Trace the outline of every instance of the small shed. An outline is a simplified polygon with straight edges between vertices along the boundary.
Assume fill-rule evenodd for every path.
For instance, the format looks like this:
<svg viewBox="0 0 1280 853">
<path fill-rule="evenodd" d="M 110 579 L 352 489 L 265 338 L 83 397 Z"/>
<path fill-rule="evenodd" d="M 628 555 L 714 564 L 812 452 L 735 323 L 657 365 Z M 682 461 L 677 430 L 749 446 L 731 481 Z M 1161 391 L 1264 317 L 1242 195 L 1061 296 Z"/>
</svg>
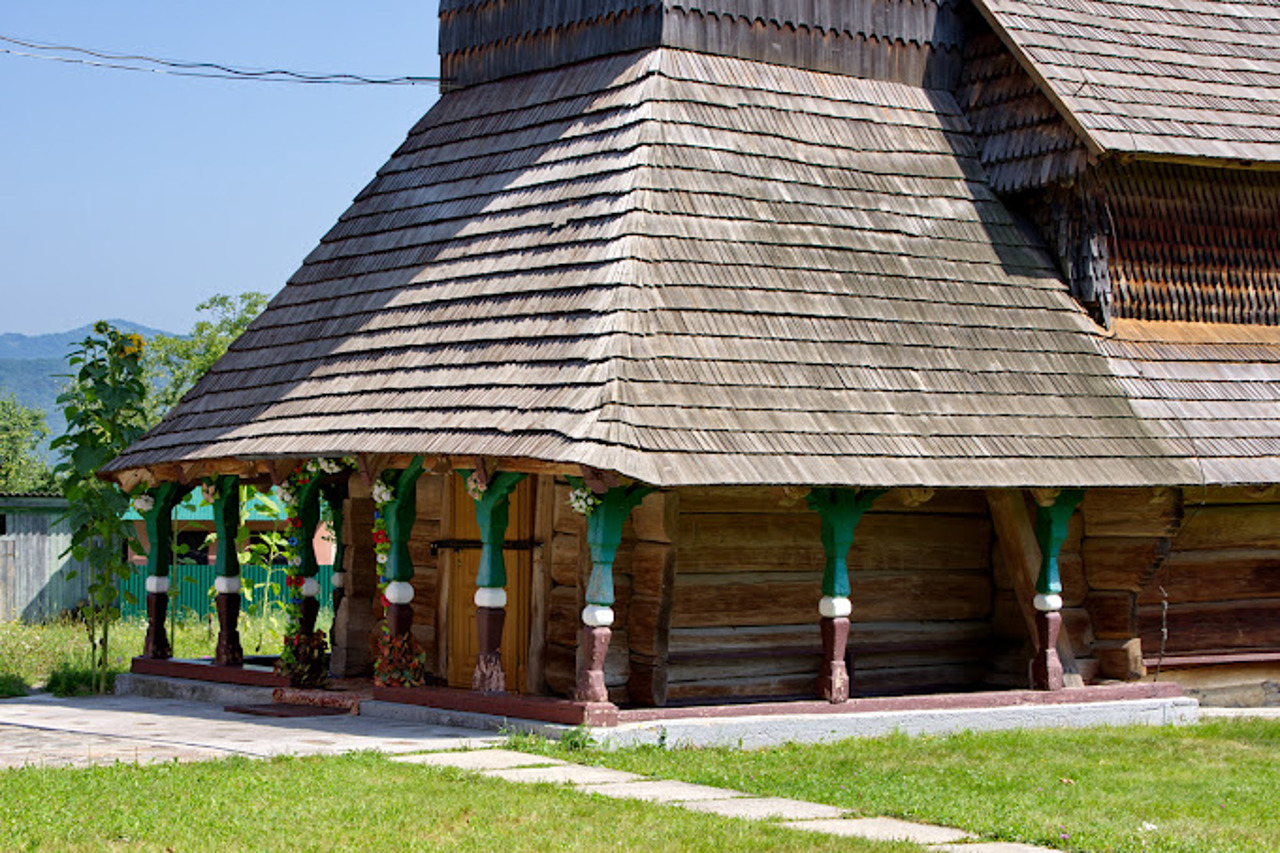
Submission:
<svg viewBox="0 0 1280 853">
<path fill-rule="evenodd" d="M 67 502 L 60 494 L 39 493 L 35 494 L 0 494 L 0 621 L 18 620 L 39 621 L 53 618 L 77 606 L 87 598 L 87 577 L 83 565 L 66 554 L 71 542 L 70 528 L 62 518 L 67 511 Z M 73 572 L 77 577 L 68 579 Z"/>
</svg>

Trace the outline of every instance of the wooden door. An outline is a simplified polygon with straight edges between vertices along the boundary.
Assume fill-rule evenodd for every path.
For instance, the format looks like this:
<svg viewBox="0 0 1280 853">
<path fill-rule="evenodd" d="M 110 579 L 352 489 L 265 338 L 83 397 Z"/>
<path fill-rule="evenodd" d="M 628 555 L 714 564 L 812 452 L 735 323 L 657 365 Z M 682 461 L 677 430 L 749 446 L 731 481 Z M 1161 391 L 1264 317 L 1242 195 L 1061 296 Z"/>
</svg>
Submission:
<svg viewBox="0 0 1280 853">
<path fill-rule="evenodd" d="M 451 687 L 470 689 L 478 651 L 474 598 L 480 551 L 478 547 L 461 549 L 452 555 L 449 583 L 448 646 L 448 682 Z M 525 692 L 529 647 L 529 618 L 531 555 L 530 550 L 508 550 L 504 552 L 507 575 L 507 609 L 501 651 L 507 690 L 511 692 Z M 533 478 L 527 478 L 516 487 L 510 498 L 509 525 L 504 539 L 528 541 L 532 536 Z M 463 478 L 449 477 L 453 491 L 453 530 L 447 537 L 460 540 L 478 540 L 480 534 L 475 520 L 474 503 L 466 491 Z"/>
</svg>

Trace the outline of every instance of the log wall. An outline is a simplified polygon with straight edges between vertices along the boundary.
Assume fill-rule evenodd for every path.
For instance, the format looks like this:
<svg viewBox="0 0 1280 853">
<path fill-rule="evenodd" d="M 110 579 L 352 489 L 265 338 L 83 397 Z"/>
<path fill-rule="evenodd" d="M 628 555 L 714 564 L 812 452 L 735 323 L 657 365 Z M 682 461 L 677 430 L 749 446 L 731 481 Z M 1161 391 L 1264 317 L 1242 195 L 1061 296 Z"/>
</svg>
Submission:
<svg viewBox="0 0 1280 853">
<path fill-rule="evenodd" d="M 669 696 L 673 700 L 814 695 L 821 645 L 817 610 L 824 559 L 817 516 L 800 501 L 788 501 L 779 488 L 717 488 L 680 489 L 669 651 Z M 992 611 L 991 528 L 981 493 L 951 492 L 914 509 L 906 506 L 896 492 L 882 498 L 860 523 L 849 559 L 853 606 L 851 644 L 854 693 L 901 692 L 978 684 L 984 677 Z"/>
<path fill-rule="evenodd" d="M 1280 497 L 1271 491 L 1219 487 L 1203 489 L 1123 489 L 1090 491 L 1081 507 L 1084 535 L 1080 551 L 1088 590 L 1084 604 L 1090 617 L 1101 678 L 1135 679 L 1145 674 L 1144 659 L 1151 664 L 1161 657 L 1197 656 L 1227 662 L 1235 655 L 1280 651 Z"/>
</svg>

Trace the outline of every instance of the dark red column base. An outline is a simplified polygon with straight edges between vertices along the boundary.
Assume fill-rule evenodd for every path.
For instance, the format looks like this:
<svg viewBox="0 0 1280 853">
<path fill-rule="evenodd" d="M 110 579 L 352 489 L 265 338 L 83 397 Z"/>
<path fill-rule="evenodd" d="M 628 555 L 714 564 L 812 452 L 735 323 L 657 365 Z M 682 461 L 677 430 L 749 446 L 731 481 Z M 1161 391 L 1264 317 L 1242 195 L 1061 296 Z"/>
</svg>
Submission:
<svg viewBox="0 0 1280 853">
<path fill-rule="evenodd" d="M 215 602 L 219 624 L 219 631 L 214 660 L 215 664 L 223 666 L 241 666 L 243 662 L 243 654 L 238 627 L 241 597 L 238 593 L 220 593 L 216 595 Z"/>
<path fill-rule="evenodd" d="M 171 659 L 172 652 L 165 626 L 167 615 L 169 597 L 167 593 L 147 593 L 146 600 L 148 619 L 148 627 L 144 642 L 144 648 L 142 657 L 150 659 Z"/>
<path fill-rule="evenodd" d="M 823 658 L 818 678 L 818 692 L 820 697 L 834 704 L 845 702 L 849 700 L 851 679 L 846 659 L 847 644 L 850 628 L 849 618 L 845 617 L 828 618 L 823 616 L 820 621 L 823 650 Z"/>
<path fill-rule="evenodd" d="M 390 604 L 385 609 L 387 623 L 390 634 L 395 637 L 402 636 L 410 633 L 413 620 L 413 610 L 410 604 Z M 311 625 L 314 632 L 314 616 Z"/>
<path fill-rule="evenodd" d="M 318 597 L 304 596 L 300 605 L 299 626 L 299 632 L 309 636 L 315 632 L 315 627 L 320 608 Z"/>
<path fill-rule="evenodd" d="M 611 639 L 611 628 L 584 626 L 579 633 L 578 669 L 574 695 L 575 700 L 583 702 L 608 702 L 608 694 L 604 678 L 604 664 Z"/>
<path fill-rule="evenodd" d="M 481 692 L 502 692 L 506 691 L 505 676 L 500 650 L 506 615 L 505 608 L 478 607 L 476 612 L 478 649 L 476 668 L 473 674 L 472 689 Z"/>
<path fill-rule="evenodd" d="M 1056 611 L 1037 611 L 1035 618 L 1039 647 L 1030 665 L 1030 681 L 1032 689 L 1054 691 L 1064 689 L 1064 671 L 1056 648 L 1061 626 L 1061 614 Z"/>
</svg>

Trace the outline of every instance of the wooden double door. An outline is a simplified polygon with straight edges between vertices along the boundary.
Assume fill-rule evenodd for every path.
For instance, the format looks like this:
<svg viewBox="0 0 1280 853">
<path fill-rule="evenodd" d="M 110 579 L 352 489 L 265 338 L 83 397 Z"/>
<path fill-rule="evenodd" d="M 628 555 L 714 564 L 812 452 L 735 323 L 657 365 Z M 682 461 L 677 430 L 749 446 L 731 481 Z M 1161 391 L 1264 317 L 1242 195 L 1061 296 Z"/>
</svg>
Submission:
<svg viewBox="0 0 1280 853">
<path fill-rule="evenodd" d="M 470 689 L 478 651 L 478 644 L 474 598 L 480 553 L 476 546 L 452 551 L 447 562 L 448 580 L 448 683 L 450 687 Z M 531 552 L 526 549 L 504 550 L 507 579 L 507 603 L 505 624 L 500 648 L 505 672 L 507 692 L 525 692 L 529 652 L 529 615 L 531 567 Z M 533 531 L 534 478 L 527 478 L 516 487 L 510 498 L 509 525 L 504 538 L 508 541 L 530 541 Z M 457 540 L 479 540 L 480 533 L 475 518 L 474 503 L 467 492 L 462 477 L 448 477 L 452 490 L 452 531 L 445 536 Z"/>
</svg>

